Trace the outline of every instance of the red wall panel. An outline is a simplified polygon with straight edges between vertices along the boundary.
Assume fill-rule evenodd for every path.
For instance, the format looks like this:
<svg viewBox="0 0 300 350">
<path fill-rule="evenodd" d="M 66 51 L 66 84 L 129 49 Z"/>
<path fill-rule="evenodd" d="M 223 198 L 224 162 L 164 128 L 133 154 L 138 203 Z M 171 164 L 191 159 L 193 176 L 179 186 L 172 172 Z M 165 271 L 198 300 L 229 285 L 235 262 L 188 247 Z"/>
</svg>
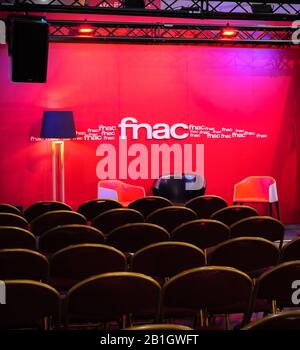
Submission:
<svg viewBox="0 0 300 350">
<path fill-rule="evenodd" d="M 180 123 L 245 130 L 267 135 L 267 139 L 254 137 L 223 139 L 210 139 L 203 135 L 199 139 L 167 140 L 167 144 L 204 143 L 205 165 L 204 170 L 208 185 L 207 192 L 219 195 L 232 202 L 233 184 L 250 175 L 273 175 L 277 180 L 282 214 L 284 222 L 300 222 L 300 181 L 300 153 L 299 132 L 300 128 L 299 83 L 299 50 L 285 49 L 210 47 L 186 45 L 68 44 L 51 44 L 49 52 L 48 80 L 47 84 L 30 84 L 12 83 L 9 79 L 9 62 L 6 46 L 0 47 L 0 113 L 1 119 L 0 200 L 25 207 L 35 201 L 51 199 L 51 147 L 49 142 L 35 142 L 31 140 L 32 135 L 38 138 L 43 111 L 51 109 L 73 110 L 78 131 L 96 128 L 100 125 L 118 125 L 121 119 L 129 116 L 137 119 L 139 123 L 166 123 L 170 125 Z M 98 179 L 96 173 L 97 164 L 100 159 L 96 155 L 97 148 L 103 141 L 74 141 L 67 141 L 65 147 L 66 201 L 75 208 L 81 203 L 96 196 Z M 128 183 L 140 183 L 150 193 L 153 180 L 129 180 Z M 143 137 L 137 141 L 129 140 L 129 144 L 136 142 L 147 144 L 149 151 L 151 143 L 161 143 L 165 141 L 147 140 Z M 109 142 L 117 147 L 117 140 Z"/>
</svg>

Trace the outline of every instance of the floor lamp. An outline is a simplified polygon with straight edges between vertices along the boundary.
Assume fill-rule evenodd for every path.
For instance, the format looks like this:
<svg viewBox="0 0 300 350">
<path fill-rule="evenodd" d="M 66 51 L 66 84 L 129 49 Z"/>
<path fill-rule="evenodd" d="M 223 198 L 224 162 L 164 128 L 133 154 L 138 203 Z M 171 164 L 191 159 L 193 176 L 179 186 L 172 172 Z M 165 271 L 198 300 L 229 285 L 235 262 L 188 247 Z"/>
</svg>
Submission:
<svg viewBox="0 0 300 350">
<path fill-rule="evenodd" d="M 52 139 L 52 197 L 54 201 L 58 201 L 65 202 L 65 192 L 64 169 L 64 139 L 70 139 L 76 137 L 76 132 L 74 123 L 73 112 L 69 111 L 44 111 L 42 124 L 41 131 L 41 138 L 45 138 Z"/>
</svg>

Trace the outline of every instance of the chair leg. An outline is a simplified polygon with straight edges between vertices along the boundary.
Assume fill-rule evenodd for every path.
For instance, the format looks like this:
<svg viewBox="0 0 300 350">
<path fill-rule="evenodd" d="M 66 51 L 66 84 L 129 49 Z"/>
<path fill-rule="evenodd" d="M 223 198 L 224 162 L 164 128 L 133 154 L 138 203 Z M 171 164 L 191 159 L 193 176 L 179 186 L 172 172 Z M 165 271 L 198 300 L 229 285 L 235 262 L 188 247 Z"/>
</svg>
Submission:
<svg viewBox="0 0 300 350">
<path fill-rule="evenodd" d="M 272 203 L 269 203 L 269 216 L 273 217 L 272 216 Z"/>
<path fill-rule="evenodd" d="M 277 200 L 275 203 L 276 209 L 277 219 L 280 220 L 279 208 L 279 204 Z"/>
<path fill-rule="evenodd" d="M 230 315 L 226 314 L 224 316 L 225 320 L 225 324 L 226 330 L 231 330 L 231 326 L 229 316 Z"/>
</svg>

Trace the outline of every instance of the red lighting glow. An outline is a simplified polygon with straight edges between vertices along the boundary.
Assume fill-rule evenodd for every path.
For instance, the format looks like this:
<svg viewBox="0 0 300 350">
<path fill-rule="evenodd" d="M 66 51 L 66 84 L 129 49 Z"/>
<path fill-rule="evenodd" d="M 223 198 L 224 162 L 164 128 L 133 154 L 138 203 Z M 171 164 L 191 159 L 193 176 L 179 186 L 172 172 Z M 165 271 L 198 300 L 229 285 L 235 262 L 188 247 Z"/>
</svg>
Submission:
<svg viewBox="0 0 300 350">
<path fill-rule="evenodd" d="M 222 29 L 222 30 L 220 34 L 222 38 L 229 39 L 236 37 L 238 33 L 235 29 L 231 28 L 226 28 Z"/>
<path fill-rule="evenodd" d="M 95 30 L 95 28 L 88 26 L 82 26 L 81 28 L 80 26 L 78 30 L 79 34 L 87 35 L 91 35 Z"/>
</svg>

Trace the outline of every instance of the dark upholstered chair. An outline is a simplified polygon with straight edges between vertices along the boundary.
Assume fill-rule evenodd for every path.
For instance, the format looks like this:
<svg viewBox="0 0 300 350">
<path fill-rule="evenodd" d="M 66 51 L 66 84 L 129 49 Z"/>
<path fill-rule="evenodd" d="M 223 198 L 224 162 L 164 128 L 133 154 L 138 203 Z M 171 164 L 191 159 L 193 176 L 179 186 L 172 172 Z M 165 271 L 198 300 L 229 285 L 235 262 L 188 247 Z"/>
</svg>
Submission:
<svg viewBox="0 0 300 350">
<path fill-rule="evenodd" d="M 31 223 L 34 219 L 43 214 L 47 212 L 59 210 L 72 210 L 72 208 L 68 205 L 64 203 L 56 201 L 40 201 L 42 202 L 37 202 L 33 204 L 24 210 L 24 216 L 27 220 L 27 221 Z"/>
<path fill-rule="evenodd" d="M 210 218 L 212 214 L 219 210 L 224 208 L 228 206 L 227 205 L 226 201 L 222 198 L 217 196 L 211 195 L 204 195 L 192 199 L 185 203 L 185 206 L 195 211 L 199 219 Z"/>
<path fill-rule="evenodd" d="M 197 174 L 170 174 L 164 175 L 155 181 L 152 191 L 154 196 L 160 196 L 168 199 L 172 202 L 177 203 L 184 203 L 191 199 L 205 194 L 206 188 L 206 182 L 205 178 Z"/>
<path fill-rule="evenodd" d="M 172 202 L 165 198 L 156 196 L 148 196 L 136 200 L 132 202 L 128 205 L 128 208 L 134 209 L 142 213 L 145 218 L 151 213 L 158 209 L 172 205 Z"/>
<path fill-rule="evenodd" d="M 77 212 L 85 216 L 87 220 L 91 221 L 97 216 L 109 210 L 118 208 L 122 208 L 122 204 L 117 201 L 110 199 L 102 199 L 98 198 L 100 199 L 96 199 L 88 201 L 82 204 L 78 207 Z"/>
<path fill-rule="evenodd" d="M 168 206 L 170 207 L 165 207 L 157 210 L 153 212 L 147 217 L 146 222 L 152 223 L 163 227 L 169 232 L 171 232 L 178 226 L 186 222 L 191 221 L 196 219 L 197 217 L 196 213 L 190 209 L 180 206 Z"/>
</svg>

